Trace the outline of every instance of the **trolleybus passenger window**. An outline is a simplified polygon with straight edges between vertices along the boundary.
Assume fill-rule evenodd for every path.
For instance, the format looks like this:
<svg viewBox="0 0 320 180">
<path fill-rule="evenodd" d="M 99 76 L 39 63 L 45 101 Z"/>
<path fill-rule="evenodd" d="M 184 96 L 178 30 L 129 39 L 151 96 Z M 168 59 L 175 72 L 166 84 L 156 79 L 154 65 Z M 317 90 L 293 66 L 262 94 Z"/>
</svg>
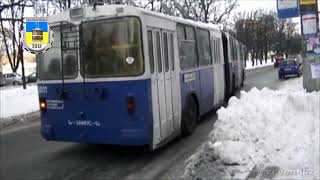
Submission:
<svg viewBox="0 0 320 180">
<path fill-rule="evenodd" d="M 233 47 L 232 46 L 233 51 L 233 60 L 236 60 L 236 46 L 234 40 L 232 41 Z"/>
<path fill-rule="evenodd" d="M 220 60 L 219 57 L 219 53 L 218 53 L 219 51 L 219 47 L 218 40 L 215 40 L 215 48 L 216 60 L 218 64 Z"/>
<path fill-rule="evenodd" d="M 235 61 L 238 59 L 238 54 L 237 53 L 238 49 L 236 48 L 238 48 L 236 42 L 234 40 L 234 52 L 235 58 L 234 57 Z"/>
<path fill-rule="evenodd" d="M 180 41 L 180 38 L 182 40 L 186 39 L 185 30 L 184 26 L 179 24 L 177 26 L 177 37 Z"/>
<path fill-rule="evenodd" d="M 152 75 L 154 72 L 154 59 L 153 40 L 152 31 L 148 30 L 148 42 L 149 54 L 150 68 Z"/>
<path fill-rule="evenodd" d="M 229 38 L 229 44 L 231 45 L 229 45 L 231 53 L 231 59 L 232 61 L 234 56 L 233 53 L 234 55 L 233 47 L 233 43 L 231 38 Z"/>
<path fill-rule="evenodd" d="M 170 34 L 170 42 L 171 56 L 171 69 L 173 72 L 175 68 L 174 59 L 174 49 L 173 38 L 173 34 Z"/>
<path fill-rule="evenodd" d="M 188 26 L 186 26 L 186 30 L 187 40 L 195 40 L 195 31 L 194 27 Z"/>
<path fill-rule="evenodd" d="M 195 34 L 195 30 L 193 27 L 189 26 L 184 26 L 185 27 L 186 37 L 186 39 L 178 39 L 179 51 L 180 66 L 182 70 L 186 70 L 198 67 L 198 60 L 196 47 Z M 181 31 L 181 28 L 177 28 L 177 32 L 178 31 Z M 183 26 L 184 25 L 179 25 L 179 23 L 177 27 Z M 178 34 L 182 34 L 182 32 L 178 32 Z M 179 37 L 182 38 L 182 36 Z"/>
<path fill-rule="evenodd" d="M 217 52 L 218 48 L 217 40 L 215 38 L 214 43 L 214 48 L 215 62 L 218 63 L 219 61 L 218 56 L 218 52 L 217 54 L 218 50 Z"/>
<path fill-rule="evenodd" d="M 214 63 L 217 63 L 217 58 L 216 51 L 215 47 L 216 49 L 216 43 L 215 39 L 212 39 L 211 43 L 212 41 L 212 49 L 213 59 Z"/>
<path fill-rule="evenodd" d="M 217 52 L 218 56 L 218 62 L 221 63 L 221 43 L 220 45 L 221 40 L 219 39 L 217 39 L 218 49 L 218 54 Z"/>
<path fill-rule="evenodd" d="M 217 63 L 221 62 L 220 61 L 219 50 L 219 44 L 217 38 L 215 41 L 216 46 L 215 47 L 216 55 Z"/>
<path fill-rule="evenodd" d="M 235 42 L 233 38 L 230 38 L 231 42 L 230 40 L 231 44 L 232 54 L 232 60 L 235 61 L 236 61 L 237 57 L 236 51 L 237 51 Z"/>
<path fill-rule="evenodd" d="M 162 71 L 162 66 L 161 51 L 160 37 L 160 33 L 158 32 L 156 32 L 156 42 L 157 56 L 158 68 L 158 72 L 161 73 Z"/>
<path fill-rule="evenodd" d="M 168 50 L 168 46 L 167 33 L 164 33 L 163 36 L 163 44 L 164 52 L 165 68 L 165 72 L 168 72 L 169 70 L 169 63 Z"/>
<path fill-rule="evenodd" d="M 202 66 L 204 66 L 212 64 L 211 52 L 210 47 L 210 40 L 209 31 L 201 29 L 196 30 L 198 31 L 199 38 L 197 42 L 198 42 L 199 52 L 199 64 Z"/>
</svg>

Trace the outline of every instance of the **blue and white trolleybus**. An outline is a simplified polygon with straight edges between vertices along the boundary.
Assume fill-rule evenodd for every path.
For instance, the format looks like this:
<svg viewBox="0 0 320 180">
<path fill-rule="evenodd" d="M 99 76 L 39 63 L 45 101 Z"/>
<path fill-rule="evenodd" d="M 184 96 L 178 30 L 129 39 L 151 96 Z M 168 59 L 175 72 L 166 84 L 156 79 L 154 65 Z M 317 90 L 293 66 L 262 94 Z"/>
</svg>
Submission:
<svg viewBox="0 0 320 180">
<path fill-rule="evenodd" d="M 221 106 L 244 82 L 244 46 L 228 34 L 223 33 L 217 26 L 168 16 L 135 7 L 112 5 L 94 7 L 90 6 L 66 11 L 48 18 L 50 26 L 54 33 L 54 39 L 53 46 L 46 52 L 37 56 L 38 85 L 41 114 L 41 134 L 46 140 L 121 145 L 149 145 L 152 150 L 180 135 L 188 135 L 195 130 L 197 121 L 201 116 L 215 108 Z"/>
</svg>

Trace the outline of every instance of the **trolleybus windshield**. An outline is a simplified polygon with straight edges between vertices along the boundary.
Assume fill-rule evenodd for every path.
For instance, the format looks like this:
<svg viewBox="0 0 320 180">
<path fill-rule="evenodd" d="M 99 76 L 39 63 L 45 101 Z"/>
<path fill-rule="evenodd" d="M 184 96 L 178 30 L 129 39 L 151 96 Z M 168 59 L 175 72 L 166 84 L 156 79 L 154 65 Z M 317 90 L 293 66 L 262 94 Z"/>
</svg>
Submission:
<svg viewBox="0 0 320 180">
<path fill-rule="evenodd" d="M 130 76 L 134 76 L 141 75 L 144 71 L 143 56 L 141 38 L 141 24 L 139 19 L 135 17 L 124 17 L 120 18 L 117 18 L 105 20 L 83 22 L 81 29 L 81 68 L 81 74 L 87 78 L 111 77 Z"/>
</svg>

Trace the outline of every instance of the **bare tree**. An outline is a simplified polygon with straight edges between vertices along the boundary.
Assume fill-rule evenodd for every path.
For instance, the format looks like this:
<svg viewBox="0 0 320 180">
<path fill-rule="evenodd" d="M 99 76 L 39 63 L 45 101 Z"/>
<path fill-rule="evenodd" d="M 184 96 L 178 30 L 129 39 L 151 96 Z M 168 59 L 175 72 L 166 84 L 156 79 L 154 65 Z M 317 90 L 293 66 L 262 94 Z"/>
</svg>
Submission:
<svg viewBox="0 0 320 180">
<path fill-rule="evenodd" d="M 175 1 L 174 5 L 175 5 L 177 11 L 185 18 L 208 23 L 218 24 L 222 24 L 226 21 L 230 14 L 237 6 L 237 0 L 177 0 L 179 1 Z"/>
<path fill-rule="evenodd" d="M 229 32 L 232 34 L 244 44 L 246 45 L 247 49 L 250 53 L 251 57 L 252 65 L 257 64 L 259 59 L 261 65 L 264 59 L 265 63 L 268 57 L 268 53 L 272 51 L 279 54 L 288 53 L 295 53 L 301 51 L 301 38 L 296 33 L 296 24 L 289 20 L 278 19 L 273 11 L 269 12 L 262 10 L 256 10 L 249 13 L 240 13 L 237 15 L 235 17 L 234 31 Z"/>
<path fill-rule="evenodd" d="M 3 43 L 5 47 L 6 51 L 6 55 L 10 64 L 11 68 L 13 72 L 16 72 L 19 66 L 19 63 L 23 57 L 22 55 L 23 53 L 23 49 L 18 33 L 17 35 L 18 30 L 23 28 L 24 14 L 25 7 L 30 6 L 28 7 L 32 6 L 29 1 L 19 0 L 18 1 L 12 0 L 8 0 L 7 2 L 1 3 L 0 4 L 0 29 L 2 36 Z M 5 25 L 6 23 L 7 27 L 6 29 Z"/>
<path fill-rule="evenodd" d="M 8 0 L 4 2 L 0 2 L 0 29 L 2 36 L 3 43 L 6 51 L 6 56 L 9 62 L 11 68 L 13 72 L 16 72 L 19 66 L 20 61 L 22 66 L 23 88 L 26 88 L 24 71 L 23 56 L 23 46 L 20 40 L 21 35 L 20 33 L 23 28 L 24 17 L 24 13 L 25 7 L 32 7 L 31 2 L 27 0 Z M 5 28 L 5 22 L 7 27 L 9 28 Z M 19 31 L 19 35 L 17 34 Z"/>
</svg>

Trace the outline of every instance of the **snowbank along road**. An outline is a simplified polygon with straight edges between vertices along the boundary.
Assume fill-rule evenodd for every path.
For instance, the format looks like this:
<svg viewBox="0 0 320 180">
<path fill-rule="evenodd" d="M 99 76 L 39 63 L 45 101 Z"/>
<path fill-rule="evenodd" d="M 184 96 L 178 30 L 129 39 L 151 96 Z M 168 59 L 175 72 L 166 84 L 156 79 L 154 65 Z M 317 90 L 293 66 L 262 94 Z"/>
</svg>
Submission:
<svg viewBox="0 0 320 180">
<path fill-rule="evenodd" d="M 302 87 L 302 78 L 294 78 L 286 81 L 283 87 L 278 90 L 272 90 L 265 88 L 261 90 L 254 88 L 248 92 L 241 91 L 241 99 L 233 97 L 230 99 L 227 108 L 220 108 L 217 113 L 218 117 L 208 140 L 197 152 L 188 159 L 184 177 L 186 179 L 245 179 L 249 178 L 262 179 L 319 179 L 319 169 L 320 164 L 319 153 L 319 130 L 320 108 L 320 92 L 307 93 Z"/>
</svg>

